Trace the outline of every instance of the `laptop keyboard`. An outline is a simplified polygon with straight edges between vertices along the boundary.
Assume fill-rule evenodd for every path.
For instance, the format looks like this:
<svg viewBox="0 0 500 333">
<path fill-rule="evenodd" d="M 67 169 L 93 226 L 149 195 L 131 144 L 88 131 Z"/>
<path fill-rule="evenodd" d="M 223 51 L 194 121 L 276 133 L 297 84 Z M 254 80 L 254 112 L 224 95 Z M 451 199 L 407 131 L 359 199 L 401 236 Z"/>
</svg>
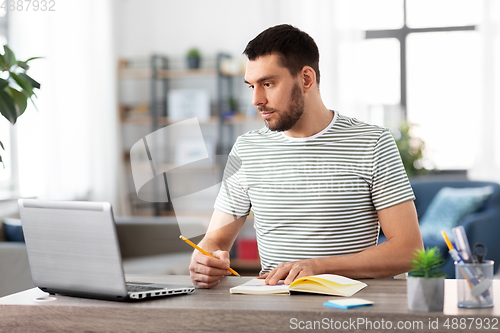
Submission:
<svg viewBox="0 0 500 333">
<path fill-rule="evenodd" d="M 157 290 L 160 288 L 145 285 L 129 284 L 127 284 L 127 291 L 130 292 L 135 292 L 150 291 Z"/>
</svg>

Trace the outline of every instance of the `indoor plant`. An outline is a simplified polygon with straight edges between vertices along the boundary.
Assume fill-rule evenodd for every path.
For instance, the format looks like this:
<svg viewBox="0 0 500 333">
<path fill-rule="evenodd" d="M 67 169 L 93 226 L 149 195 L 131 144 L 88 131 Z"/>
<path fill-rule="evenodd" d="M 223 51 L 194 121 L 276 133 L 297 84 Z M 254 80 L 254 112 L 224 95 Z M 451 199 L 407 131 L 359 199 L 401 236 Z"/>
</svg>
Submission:
<svg viewBox="0 0 500 333">
<path fill-rule="evenodd" d="M 444 281 L 446 274 L 440 268 L 444 265 L 445 261 L 441 255 L 438 247 L 434 247 L 416 251 L 414 257 L 411 261 L 411 265 L 410 275 L 407 280 L 408 309 L 415 311 L 423 311 L 427 312 L 434 311 L 442 311 L 444 300 Z"/>
<path fill-rule="evenodd" d="M 199 50 L 196 48 L 192 48 L 187 52 L 186 57 L 189 69 L 196 69 L 200 67 L 201 54 Z"/>
<path fill-rule="evenodd" d="M 426 168 L 421 165 L 423 157 L 423 151 L 425 148 L 425 144 L 423 140 L 417 137 L 412 137 L 411 132 L 413 126 L 405 122 L 401 124 L 399 130 L 395 134 L 396 142 L 406 172 L 409 178 L 415 175 L 423 174 L 428 171 Z"/>
<path fill-rule="evenodd" d="M 25 73 L 29 68 L 28 62 L 39 57 L 34 57 L 24 61 L 17 60 L 12 50 L 6 45 L 4 45 L 4 54 L 0 54 L 0 67 L 1 71 L 0 78 L 0 112 L 10 123 L 15 124 L 18 117 L 22 115 L 26 109 L 29 99 L 34 103 L 32 97 L 35 96 L 34 89 L 40 89 L 40 84 Z M 3 145 L 0 140 L 0 147 L 4 149 Z M 0 155 L 0 161 L 3 165 L 2 157 Z"/>
</svg>

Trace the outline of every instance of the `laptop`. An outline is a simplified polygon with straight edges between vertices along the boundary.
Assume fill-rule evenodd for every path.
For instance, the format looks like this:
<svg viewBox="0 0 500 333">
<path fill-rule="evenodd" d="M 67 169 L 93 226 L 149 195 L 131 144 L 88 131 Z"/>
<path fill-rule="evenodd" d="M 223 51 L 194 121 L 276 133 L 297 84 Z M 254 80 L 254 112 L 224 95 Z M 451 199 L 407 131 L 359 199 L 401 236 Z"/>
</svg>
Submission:
<svg viewBox="0 0 500 333">
<path fill-rule="evenodd" d="M 72 296 L 113 300 L 136 300 L 154 297 L 193 293 L 195 289 L 193 285 L 171 285 L 125 280 L 120 251 L 111 204 L 106 202 L 51 201 L 31 199 L 19 199 L 20 216 L 26 245 L 33 283 L 44 292 Z"/>
</svg>

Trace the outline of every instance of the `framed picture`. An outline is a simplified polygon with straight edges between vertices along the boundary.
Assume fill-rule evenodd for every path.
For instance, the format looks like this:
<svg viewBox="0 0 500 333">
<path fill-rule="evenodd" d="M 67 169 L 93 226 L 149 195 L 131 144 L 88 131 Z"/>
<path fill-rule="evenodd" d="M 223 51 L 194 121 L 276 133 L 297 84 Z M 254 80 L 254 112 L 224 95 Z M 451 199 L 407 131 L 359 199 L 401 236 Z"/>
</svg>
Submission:
<svg viewBox="0 0 500 333">
<path fill-rule="evenodd" d="M 197 89 L 173 89 L 168 92 L 167 115 L 171 121 L 175 121 L 195 117 L 197 117 L 199 121 L 205 121 L 210 119 L 210 95 L 207 90 Z"/>
</svg>

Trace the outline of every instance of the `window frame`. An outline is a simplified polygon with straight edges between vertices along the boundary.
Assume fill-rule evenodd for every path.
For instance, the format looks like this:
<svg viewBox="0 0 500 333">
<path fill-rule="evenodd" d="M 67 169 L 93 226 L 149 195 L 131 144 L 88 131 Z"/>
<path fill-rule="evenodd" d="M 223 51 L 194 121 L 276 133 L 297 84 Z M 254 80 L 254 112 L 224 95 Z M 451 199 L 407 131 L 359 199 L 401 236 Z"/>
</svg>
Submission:
<svg viewBox="0 0 500 333">
<path fill-rule="evenodd" d="M 407 39 L 408 36 L 414 33 L 444 32 L 473 31 L 477 30 L 477 25 L 452 26 L 419 28 L 410 28 L 407 24 L 407 0 L 403 0 L 403 27 L 395 29 L 365 30 L 365 39 L 379 39 L 394 38 L 398 40 L 400 44 L 400 104 L 403 114 L 403 119 L 407 121 Z"/>
</svg>

